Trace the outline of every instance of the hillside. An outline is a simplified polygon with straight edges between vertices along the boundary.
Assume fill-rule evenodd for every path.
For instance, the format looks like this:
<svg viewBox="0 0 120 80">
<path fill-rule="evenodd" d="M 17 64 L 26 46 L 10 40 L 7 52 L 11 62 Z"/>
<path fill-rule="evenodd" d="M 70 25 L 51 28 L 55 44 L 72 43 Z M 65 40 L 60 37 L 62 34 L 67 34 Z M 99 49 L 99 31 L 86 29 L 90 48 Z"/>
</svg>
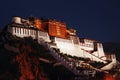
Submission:
<svg viewBox="0 0 120 80">
<path fill-rule="evenodd" d="M 53 66 L 58 63 L 51 55 L 50 55 L 48 50 L 44 47 L 42 45 L 38 44 L 36 40 L 34 40 L 30 37 L 26 38 L 19 38 L 10 34 L 10 33 L 3 31 L 0 35 L 0 66 L 0 80 L 28 80 L 26 79 L 33 80 L 55 80 L 59 77 L 63 78 L 62 80 L 66 79 L 66 78 L 70 80 L 74 75 L 64 67 L 62 65 L 58 66 Z M 72 75 L 71 76 L 71 77 L 68 76 Z"/>
<path fill-rule="evenodd" d="M 85 77 L 75 79 L 76 76 L 70 71 L 65 67 L 51 55 L 49 50 L 41 44 L 38 44 L 37 40 L 34 40 L 30 37 L 19 38 L 19 37 L 11 35 L 11 34 L 6 31 L 7 28 L 4 28 L 0 35 L 0 70 L 0 80 L 55 80 L 59 79 L 60 80 L 88 80 L 88 77 L 84 76 Z M 97 73 L 94 79 L 92 77 L 92 80 L 103 80 L 104 77 L 105 79 L 104 73 Z M 84 61 L 90 62 L 89 59 L 88 59 Z M 79 57 L 77 57 L 74 56 L 75 60 Z M 106 53 L 107 51 L 107 46 L 106 48 Z M 72 58 L 74 58 L 70 56 L 70 55 L 68 56 Z M 108 50 L 109 51 L 112 49 Z M 79 59 L 81 59 L 80 57 Z M 95 63 L 97 64 L 99 63 Z M 92 64 L 94 65 L 96 64 Z M 97 66 L 99 65 L 96 65 Z M 100 77 L 102 78 L 99 78 Z"/>
</svg>

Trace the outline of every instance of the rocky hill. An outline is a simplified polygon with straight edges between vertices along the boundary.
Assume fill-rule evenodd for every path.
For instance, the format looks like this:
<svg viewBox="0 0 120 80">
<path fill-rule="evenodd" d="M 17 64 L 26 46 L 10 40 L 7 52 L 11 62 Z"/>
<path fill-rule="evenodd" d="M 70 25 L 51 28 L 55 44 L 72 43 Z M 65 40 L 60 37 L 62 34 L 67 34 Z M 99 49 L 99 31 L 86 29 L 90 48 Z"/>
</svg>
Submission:
<svg viewBox="0 0 120 80">
<path fill-rule="evenodd" d="M 40 44 L 38 44 L 37 40 L 34 40 L 30 37 L 19 38 L 19 37 L 11 35 L 11 34 L 6 31 L 7 27 L 2 31 L 1 30 L 0 37 L 0 71 L 0 80 L 59 80 L 89 80 L 88 79 L 87 77 L 83 77 L 83 79 L 75 79 L 75 75 L 57 61 L 54 57 L 49 54 L 50 52 L 47 48 Z M 103 73 L 98 73 L 95 78 L 93 79 L 92 80 L 101 80 L 105 79 L 105 77 Z M 108 50 L 109 47 L 104 46 L 106 50 L 106 52 L 111 50 L 112 49 Z M 102 77 L 101 78 L 97 77 L 98 76 Z"/>
<path fill-rule="evenodd" d="M 55 65 L 60 63 L 58 62 L 49 54 L 49 50 L 48 50 L 43 46 L 37 43 L 37 41 L 32 39 L 31 37 L 20 38 L 12 35 L 10 33 L 6 32 L 6 29 L 5 29 L 1 32 L 0 37 L 0 66 L 0 80 L 56 80 L 59 76 L 59 79 L 64 80 L 68 79 L 71 80 L 74 75 L 63 66 L 62 65 L 56 66 Z"/>
</svg>

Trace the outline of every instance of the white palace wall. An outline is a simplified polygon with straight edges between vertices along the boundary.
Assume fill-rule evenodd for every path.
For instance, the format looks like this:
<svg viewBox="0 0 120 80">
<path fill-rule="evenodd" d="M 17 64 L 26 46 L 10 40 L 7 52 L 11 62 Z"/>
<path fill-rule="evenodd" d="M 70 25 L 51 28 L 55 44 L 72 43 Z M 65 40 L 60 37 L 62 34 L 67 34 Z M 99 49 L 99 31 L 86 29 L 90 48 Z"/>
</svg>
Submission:
<svg viewBox="0 0 120 80">
<path fill-rule="evenodd" d="M 93 53 L 93 55 L 83 50 L 82 49 L 83 44 L 82 47 L 80 43 L 80 42 L 77 42 L 77 40 L 79 41 L 78 38 L 76 38 L 76 41 L 72 41 L 75 39 L 75 37 L 72 37 L 71 39 L 65 39 L 56 37 L 55 38 L 56 47 L 60 49 L 60 53 L 61 52 L 64 54 L 68 54 L 74 56 L 82 57 L 86 58 L 90 58 L 92 60 L 103 62 L 105 62 L 101 59 L 98 58 L 100 57 L 106 56 L 105 55 L 103 49 L 102 44 L 97 44 L 98 49 L 97 51 Z M 12 33 L 12 34 L 22 38 L 25 37 L 29 37 L 29 36 L 33 38 L 34 39 L 38 39 L 38 43 L 39 42 L 41 38 L 47 42 L 48 42 L 52 41 L 50 39 L 50 37 L 47 32 L 37 30 L 28 28 L 20 27 L 11 27 L 7 28 L 9 29 L 8 31 Z M 85 48 L 84 49 L 88 50 L 89 48 L 87 45 L 88 48 L 83 47 Z M 92 49 L 93 48 L 92 46 L 90 47 Z M 104 61 L 106 58 L 104 57 Z M 93 56 L 94 55 L 96 56 Z M 72 39 L 73 38 L 73 40 Z"/>
</svg>

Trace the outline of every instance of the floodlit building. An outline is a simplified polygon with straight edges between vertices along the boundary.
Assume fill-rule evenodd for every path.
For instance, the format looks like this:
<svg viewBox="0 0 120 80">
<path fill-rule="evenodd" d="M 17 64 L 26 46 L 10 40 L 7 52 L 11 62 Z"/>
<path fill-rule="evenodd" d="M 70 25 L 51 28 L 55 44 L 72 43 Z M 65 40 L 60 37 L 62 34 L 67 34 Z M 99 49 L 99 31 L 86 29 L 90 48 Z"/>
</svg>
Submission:
<svg viewBox="0 0 120 80">
<path fill-rule="evenodd" d="M 52 48 L 59 49 L 59 53 L 57 52 L 58 57 L 57 59 L 61 61 L 62 61 L 60 57 L 60 60 L 59 58 L 62 52 L 62 55 L 67 55 L 71 58 L 76 57 L 76 59 L 78 59 L 77 63 L 74 65 L 78 65 L 78 67 L 81 63 L 82 61 L 82 65 L 84 65 L 83 63 L 85 59 L 89 59 L 92 62 L 99 62 L 105 64 L 108 64 L 107 60 L 108 60 L 103 49 L 102 43 L 99 42 L 94 40 L 89 39 L 79 38 L 76 34 L 76 30 L 74 29 L 69 29 L 66 27 L 66 23 L 64 22 L 59 21 L 50 19 L 47 20 L 34 17 L 31 17 L 27 19 L 24 19 L 20 17 L 13 17 L 11 24 L 8 25 L 8 32 L 9 32 L 13 35 L 23 38 L 24 37 L 32 37 L 34 39 L 38 40 L 38 43 L 41 43 L 41 40 L 43 40 Z M 115 57 L 111 57 L 110 59 L 109 57 L 109 61 L 113 61 L 115 62 L 111 64 L 115 64 L 116 61 L 113 59 L 117 59 Z M 100 69 L 95 68 L 93 69 L 98 70 L 100 71 L 101 69 L 106 70 L 108 68 L 107 65 L 104 66 L 104 67 Z M 88 65 L 88 63 L 85 64 L 91 68 L 92 67 Z M 66 64 L 68 64 L 63 62 L 63 66 L 64 65 Z M 111 65 L 109 68 L 110 68 L 113 66 Z M 52 52 L 54 53 L 54 51 Z M 54 56 L 54 54 L 52 55 Z M 64 62 L 64 59 L 63 60 Z"/>
</svg>

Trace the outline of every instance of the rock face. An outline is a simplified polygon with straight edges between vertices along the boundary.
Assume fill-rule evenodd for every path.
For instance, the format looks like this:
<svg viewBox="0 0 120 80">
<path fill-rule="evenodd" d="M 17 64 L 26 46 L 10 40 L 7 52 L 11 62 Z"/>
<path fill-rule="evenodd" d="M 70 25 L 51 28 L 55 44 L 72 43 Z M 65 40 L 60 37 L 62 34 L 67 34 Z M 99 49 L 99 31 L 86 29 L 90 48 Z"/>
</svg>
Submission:
<svg viewBox="0 0 120 80">
<path fill-rule="evenodd" d="M 0 48 L 0 65 L 1 63 L 0 70 L 0 80 L 9 80 L 7 79 L 12 80 L 49 80 L 47 75 L 45 71 L 44 70 L 44 65 L 41 65 L 39 59 L 40 55 L 41 55 L 39 51 L 41 51 L 42 54 L 43 52 L 42 46 L 37 44 L 37 42 L 36 44 L 34 40 L 33 42 L 31 38 L 28 39 L 28 38 L 21 39 L 11 35 L 9 33 L 5 32 L 3 32 L 2 34 L 1 32 L 0 41 L 1 39 Z M 38 51 L 38 46 L 40 50 L 41 48 L 42 50 L 41 50 Z"/>
<path fill-rule="evenodd" d="M 16 60 L 19 66 L 19 71 L 21 75 L 20 76 L 20 80 L 28 80 L 26 79 L 31 80 L 37 80 L 35 79 L 40 80 L 48 80 L 48 78 L 43 76 L 47 76 L 46 75 L 43 70 L 42 67 L 39 66 L 39 59 L 37 57 L 33 56 L 30 56 L 35 53 L 32 53 L 32 49 L 29 45 L 25 44 L 23 44 L 19 47 L 22 47 L 20 49 L 20 53 L 16 56 Z"/>
</svg>

